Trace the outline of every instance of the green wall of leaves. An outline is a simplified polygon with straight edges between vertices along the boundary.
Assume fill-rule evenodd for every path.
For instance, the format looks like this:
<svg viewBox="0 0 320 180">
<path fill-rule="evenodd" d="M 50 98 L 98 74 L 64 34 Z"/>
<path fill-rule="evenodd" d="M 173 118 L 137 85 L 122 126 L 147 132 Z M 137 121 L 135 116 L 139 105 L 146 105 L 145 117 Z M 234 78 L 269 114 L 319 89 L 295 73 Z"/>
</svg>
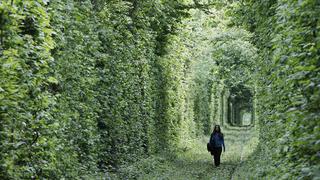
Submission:
<svg viewBox="0 0 320 180">
<path fill-rule="evenodd" d="M 88 1 L 66 0 L 62 1 L 6 0 L 0 2 L 0 11 L 1 71 L 0 104 L 1 110 L 0 145 L 0 179 L 27 179 L 50 178 L 54 179 L 98 176 L 102 173 L 115 172 L 120 165 L 128 164 L 155 153 L 175 152 L 186 139 L 195 137 L 194 130 L 193 108 L 190 65 L 192 58 L 190 50 L 187 46 L 190 37 L 181 24 L 183 18 L 188 16 L 184 9 L 179 9 L 181 1 L 103 1 Z"/>
<path fill-rule="evenodd" d="M 252 170 L 246 170 L 251 173 L 250 177 L 260 177 L 258 176 L 280 179 L 311 179 L 319 176 L 320 164 L 319 152 L 320 148 L 319 144 L 320 134 L 320 118 L 319 114 L 320 106 L 320 91 L 319 87 L 320 79 L 320 40 L 319 36 L 320 24 L 319 18 L 320 8 L 320 3 L 316 0 L 301 1 L 273 0 L 267 1 L 241 1 L 236 9 L 235 22 L 245 26 L 249 30 L 255 34 L 253 41 L 259 49 L 259 53 L 261 57 L 257 63 L 259 72 L 257 78 L 257 96 L 259 121 L 261 126 L 259 150 L 253 158 L 252 166 L 248 165 Z"/>
</svg>

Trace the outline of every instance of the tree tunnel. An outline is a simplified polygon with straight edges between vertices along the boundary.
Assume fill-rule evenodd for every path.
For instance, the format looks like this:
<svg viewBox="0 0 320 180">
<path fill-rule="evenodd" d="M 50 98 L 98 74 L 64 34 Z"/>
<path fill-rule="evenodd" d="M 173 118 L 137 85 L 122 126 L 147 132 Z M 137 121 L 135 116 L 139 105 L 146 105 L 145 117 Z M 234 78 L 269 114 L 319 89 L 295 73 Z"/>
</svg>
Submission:
<svg viewBox="0 0 320 180">
<path fill-rule="evenodd" d="M 254 94 L 252 89 L 244 85 L 240 84 L 232 87 L 221 87 L 220 91 L 215 95 L 216 101 L 217 110 L 216 114 L 219 114 L 215 118 L 219 120 L 218 122 L 223 126 L 246 127 L 250 127 L 255 126 L 255 111 Z"/>
<path fill-rule="evenodd" d="M 232 126 L 247 126 L 254 125 L 254 111 L 253 100 L 253 96 L 250 90 L 250 89 L 247 88 L 243 86 L 238 86 L 230 89 L 230 94 L 226 102 L 228 106 L 227 113 L 227 117 L 226 122 L 230 124 Z"/>
<path fill-rule="evenodd" d="M 236 179 L 312 179 L 312 173 L 319 176 L 320 152 L 320 71 L 320 19 L 320 0 L 301 1 L 195 0 L 68 0 L 0 0 L 0 179 L 187 179 L 234 179 L 230 177 L 235 171 L 255 174 Z M 212 171 L 205 142 L 216 124 L 221 125 L 227 145 L 224 168 Z M 244 154 L 255 154 L 247 162 L 243 161 Z M 264 175 L 275 173 L 280 174 L 270 178 Z M 221 176 L 216 178 L 214 173 L 221 171 Z M 251 137 L 252 143 L 244 147 Z M 162 177 L 154 177 L 152 172 Z M 179 173 L 173 178 L 172 173 Z"/>
</svg>

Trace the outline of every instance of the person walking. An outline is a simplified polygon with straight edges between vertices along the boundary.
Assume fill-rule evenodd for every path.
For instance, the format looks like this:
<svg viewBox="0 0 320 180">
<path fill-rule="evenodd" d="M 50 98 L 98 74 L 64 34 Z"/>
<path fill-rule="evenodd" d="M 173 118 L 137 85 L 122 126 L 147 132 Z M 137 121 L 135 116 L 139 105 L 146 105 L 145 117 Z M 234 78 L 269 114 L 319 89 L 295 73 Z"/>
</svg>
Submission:
<svg viewBox="0 0 320 180">
<path fill-rule="evenodd" d="M 224 136 L 219 125 L 215 125 L 215 126 L 211 135 L 210 138 L 208 145 L 212 156 L 213 156 L 215 166 L 218 167 L 220 164 L 220 159 L 222 151 L 222 146 L 225 153 L 225 151 Z"/>
</svg>

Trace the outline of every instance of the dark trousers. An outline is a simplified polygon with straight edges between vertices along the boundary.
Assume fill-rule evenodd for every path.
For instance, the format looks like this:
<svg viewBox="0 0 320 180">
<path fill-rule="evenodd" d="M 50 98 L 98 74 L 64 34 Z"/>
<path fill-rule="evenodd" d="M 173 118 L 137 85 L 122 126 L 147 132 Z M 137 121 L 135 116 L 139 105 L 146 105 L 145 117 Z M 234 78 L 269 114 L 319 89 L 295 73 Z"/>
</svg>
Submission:
<svg viewBox="0 0 320 180">
<path fill-rule="evenodd" d="M 214 160 L 214 162 L 215 166 L 219 166 L 220 164 L 220 158 L 222 151 L 222 147 L 214 147 L 212 153 Z"/>
</svg>

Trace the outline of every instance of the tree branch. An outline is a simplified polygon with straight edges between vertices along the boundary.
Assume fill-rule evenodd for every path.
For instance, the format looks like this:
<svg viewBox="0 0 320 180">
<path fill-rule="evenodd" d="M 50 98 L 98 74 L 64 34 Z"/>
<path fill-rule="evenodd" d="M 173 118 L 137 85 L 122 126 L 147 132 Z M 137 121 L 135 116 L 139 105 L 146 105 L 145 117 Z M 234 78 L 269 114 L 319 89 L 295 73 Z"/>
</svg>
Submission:
<svg viewBox="0 0 320 180">
<path fill-rule="evenodd" d="M 39 135 L 38 131 L 35 131 L 36 138 L 35 136 L 34 138 L 30 145 L 31 147 L 34 143 L 35 144 L 39 137 Z"/>
</svg>

